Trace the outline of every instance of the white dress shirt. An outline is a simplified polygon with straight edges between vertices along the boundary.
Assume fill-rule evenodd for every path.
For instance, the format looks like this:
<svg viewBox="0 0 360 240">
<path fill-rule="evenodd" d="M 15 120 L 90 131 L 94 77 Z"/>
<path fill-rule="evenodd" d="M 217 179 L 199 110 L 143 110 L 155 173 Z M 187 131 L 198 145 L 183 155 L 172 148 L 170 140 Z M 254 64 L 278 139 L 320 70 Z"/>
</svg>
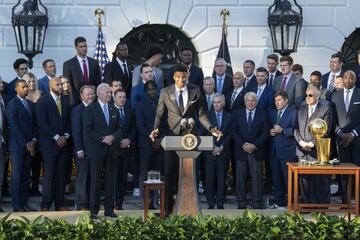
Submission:
<svg viewBox="0 0 360 240">
<path fill-rule="evenodd" d="M 183 91 L 182 94 L 184 109 L 186 108 L 188 101 L 188 90 L 186 86 L 180 89 L 175 85 L 175 92 L 176 98 L 176 102 L 178 105 L 179 107 L 179 93 L 180 95 L 179 91 L 181 90 Z"/>
</svg>

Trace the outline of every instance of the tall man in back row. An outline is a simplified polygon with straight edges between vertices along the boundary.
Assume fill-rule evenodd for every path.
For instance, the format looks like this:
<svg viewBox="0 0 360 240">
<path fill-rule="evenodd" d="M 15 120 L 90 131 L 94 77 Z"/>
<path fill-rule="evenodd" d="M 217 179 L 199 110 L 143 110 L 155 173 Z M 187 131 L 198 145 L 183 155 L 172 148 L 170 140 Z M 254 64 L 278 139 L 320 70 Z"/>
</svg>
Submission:
<svg viewBox="0 0 360 240">
<path fill-rule="evenodd" d="M 222 135 L 221 131 L 212 126 L 206 114 L 202 101 L 201 93 L 199 88 L 193 85 L 187 85 L 186 82 L 188 78 L 187 73 L 187 69 L 184 65 L 179 65 L 174 68 L 174 74 L 173 76 L 175 83 L 161 90 L 160 96 L 157 107 L 154 125 L 154 129 L 149 136 L 153 142 L 159 134 L 160 125 L 164 124 L 165 112 L 167 112 L 167 123 L 165 129 L 165 135 L 175 136 L 187 134 L 181 126 L 181 120 L 186 119 L 193 118 L 197 115 L 200 122 L 203 126 L 206 129 L 219 139 Z M 169 214 L 172 210 L 174 202 L 173 195 L 176 194 L 176 190 L 178 176 L 179 160 L 174 151 L 165 151 L 165 172 L 166 194 L 165 205 L 167 214 Z"/>
</svg>

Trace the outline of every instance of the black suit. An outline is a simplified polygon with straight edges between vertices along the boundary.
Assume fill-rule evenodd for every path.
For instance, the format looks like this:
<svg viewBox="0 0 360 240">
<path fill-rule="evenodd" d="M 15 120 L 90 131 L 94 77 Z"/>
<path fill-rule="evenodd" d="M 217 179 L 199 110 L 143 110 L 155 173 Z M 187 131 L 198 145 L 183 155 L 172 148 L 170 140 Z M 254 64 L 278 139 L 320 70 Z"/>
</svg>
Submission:
<svg viewBox="0 0 360 240">
<path fill-rule="evenodd" d="M 360 88 L 354 88 L 350 102 L 349 108 L 347 112 L 345 107 L 344 100 L 345 89 L 333 92 L 331 100 L 333 104 L 335 113 L 334 123 L 336 127 L 335 128 L 335 132 L 338 134 L 340 131 L 344 133 L 353 133 L 355 136 L 352 142 L 348 146 L 344 146 L 340 137 L 337 137 L 338 153 L 339 160 L 342 162 L 350 162 L 354 163 L 360 167 L 360 138 L 356 135 L 360 133 Z M 341 176 L 342 199 L 344 203 L 346 200 L 346 194 L 347 176 Z"/>
<path fill-rule="evenodd" d="M 253 116 L 253 121 L 250 127 L 248 127 L 248 115 L 245 108 L 234 113 L 234 120 L 235 128 L 233 132 L 233 136 L 235 143 L 236 173 L 237 171 L 236 180 L 236 190 L 238 206 L 242 208 L 246 207 L 246 196 L 245 185 L 248 174 L 247 167 L 250 168 L 252 180 L 252 199 L 254 208 L 262 208 L 263 195 L 262 176 L 262 170 L 263 160 L 266 154 L 265 145 L 269 135 L 269 121 L 267 113 L 259 109 L 256 109 L 255 116 Z M 250 154 L 241 149 L 245 142 L 254 144 L 256 148 L 253 153 Z"/>
<path fill-rule="evenodd" d="M 330 132 L 332 127 L 332 113 L 331 108 L 329 105 L 318 102 L 314 112 L 309 119 L 308 109 L 308 105 L 302 105 L 298 110 L 297 119 L 294 132 L 294 135 L 297 142 L 298 143 L 302 140 L 306 142 L 312 142 L 314 146 L 311 151 L 307 151 L 301 148 L 299 143 L 297 147 L 296 154 L 299 159 L 313 160 L 317 159 L 317 154 L 315 138 L 311 133 L 309 128 L 311 121 L 317 118 L 323 119 L 327 123 L 328 127 L 328 132 L 322 137 L 329 137 Z M 300 177 L 300 181 L 302 200 L 306 203 L 328 203 L 330 200 L 330 177 L 326 175 L 305 175 Z"/>
<path fill-rule="evenodd" d="M 164 123 L 166 128 L 165 135 L 170 135 L 174 136 L 183 134 L 180 123 L 182 119 L 195 118 L 197 117 L 204 128 L 209 130 L 211 126 L 206 114 L 202 100 L 200 89 L 192 85 L 187 85 L 188 97 L 188 101 L 186 106 L 184 106 L 184 112 L 181 113 L 176 100 L 175 85 L 173 84 L 161 90 L 160 96 L 156 112 L 154 125 L 154 129 L 158 128 Z M 166 207 L 168 212 L 171 211 L 173 204 L 173 196 L 176 192 L 178 173 L 178 159 L 174 151 L 165 151 L 165 170 L 166 194 Z M 166 118 L 166 122 L 165 124 L 164 118 Z M 166 112 L 168 116 L 165 116 Z"/>
<path fill-rule="evenodd" d="M 70 134 L 70 107 L 66 96 L 61 96 L 61 115 L 59 112 L 55 101 L 51 94 L 41 96 L 36 105 L 36 118 L 39 131 L 39 148 L 42 154 L 45 174 L 43 181 L 43 197 L 41 205 L 41 208 L 50 208 L 53 200 L 55 204 L 55 209 L 61 209 L 64 205 L 64 198 L 66 167 L 66 161 L 70 151 L 68 142 L 63 148 L 59 147 L 54 139 L 56 135 L 61 136 L 65 136 L 65 134 Z"/>
<path fill-rule="evenodd" d="M 89 206 L 91 214 L 97 214 L 100 208 L 100 191 L 103 169 L 105 165 L 104 177 L 105 175 L 105 196 L 104 203 L 105 215 L 111 214 L 113 212 L 115 196 L 115 181 L 118 156 L 120 156 L 119 145 L 120 139 L 123 138 L 121 126 L 120 127 L 119 112 L 113 105 L 108 104 L 109 123 L 107 124 L 104 113 L 99 101 L 97 101 L 86 108 L 85 107 L 83 119 L 83 132 L 85 151 L 89 159 L 90 165 L 90 189 Z M 102 142 L 104 136 L 108 136 L 111 135 L 115 138 L 110 146 Z"/>
<path fill-rule="evenodd" d="M 83 139 L 83 114 L 86 107 L 83 102 L 82 102 L 72 110 L 71 120 L 72 130 L 73 148 L 73 152 L 76 163 L 77 174 L 76 175 L 76 190 L 75 194 L 76 200 L 75 198 L 77 209 L 88 208 L 89 179 L 90 175 L 89 164 L 89 160 L 87 155 L 85 151 Z M 79 151 L 84 151 L 84 159 L 79 159 L 77 155 Z"/>
<path fill-rule="evenodd" d="M 273 87 L 275 80 L 276 77 L 282 76 L 282 73 L 278 70 L 276 70 L 275 74 L 268 72 L 268 76 L 269 76 L 267 80 L 267 85 L 273 88 Z M 273 75 L 273 77 L 271 80 L 271 76 Z"/>
<path fill-rule="evenodd" d="M 244 84 L 245 89 L 247 92 L 251 90 L 249 89 L 253 89 L 256 88 L 258 84 L 257 83 L 256 75 L 254 74 L 250 79 L 246 85 L 246 78 Z"/>
<path fill-rule="evenodd" d="M 194 84 L 199 87 L 202 88 L 204 76 L 202 69 L 192 64 L 190 66 L 190 75 L 188 79 L 189 82 Z M 172 84 L 174 84 L 173 73 L 174 75 L 174 67 L 173 67 L 169 70 L 167 82 L 168 80 L 168 86 Z"/>
<path fill-rule="evenodd" d="M 214 110 L 207 113 L 209 119 L 213 126 L 217 126 L 221 131 L 223 133 L 223 137 L 217 142 L 215 136 L 214 139 L 215 146 L 220 147 L 224 147 L 220 155 L 214 156 L 212 151 L 205 151 L 205 159 L 206 189 L 206 193 L 207 200 L 209 207 L 214 207 L 215 202 L 218 208 L 223 207 L 225 198 L 225 190 L 226 168 L 229 161 L 231 148 L 230 143 L 232 137 L 232 133 L 234 129 L 232 118 L 232 115 L 224 111 L 222 113 L 221 126 L 219 126 L 216 114 Z M 216 199 L 215 196 L 215 188 L 216 190 Z M 209 133 L 205 135 L 211 135 Z"/>
<path fill-rule="evenodd" d="M 109 84 L 110 85 L 113 80 L 117 79 L 121 81 L 122 87 L 126 92 L 127 99 L 128 98 L 130 98 L 131 90 L 132 86 L 131 82 L 132 76 L 133 67 L 127 64 L 127 69 L 128 73 L 126 74 L 123 70 L 116 58 L 113 61 L 105 65 L 104 74 L 104 82 Z"/>
<path fill-rule="evenodd" d="M 124 109 L 124 123 L 120 119 L 120 124 L 123 130 L 123 135 L 122 139 L 130 139 L 131 143 L 127 148 L 120 148 L 120 154 L 117 172 L 116 191 L 116 207 L 122 207 L 123 199 L 126 190 L 127 182 L 128 168 L 130 162 L 135 160 L 132 157 L 134 156 L 133 152 L 135 151 L 135 144 L 137 131 L 136 130 L 135 114 L 131 108 L 125 104 Z M 120 117 L 120 109 L 119 112 Z"/>
<path fill-rule="evenodd" d="M 233 105 L 231 105 L 231 101 L 234 90 L 231 91 L 226 94 L 225 97 L 226 102 L 225 109 L 227 112 L 232 113 L 236 111 L 237 110 L 239 110 L 245 106 L 244 103 L 244 97 L 247 91 L 246 92 L 245 88 L 242 88 L 240 92 L 237 95 L 234 101 Z M 239 89 L 238 90 L 239 92 Z"/>
<path fill-rule="evenodd" d="M 223 85 L 222 89 L 221 94 L 225 95 L 233 89 L 233 84 L 232 77 L 227 75 L 225 75 L 225 78 L 223 80 Z M 218 92 L 217 85 L 217 80 L 218 82 L 217 75 L 213 75 L 213 77 L 215 81 L 215 92 Z"/>
<path fill-rule="evenodd" d="M 80 102 L 79 93 L 81 87 L 86 84 L 85 80 L 84 79 L 84 75 L 82 71 L 82 67 L 81 67 L 79 62 L 77 56 L 74 57 L 64 62 L 63 67 L 63 76 L 67 77 L 72 87 L 73 93 L 73 95 L 75 103 L 79 103 Z M 101 83 L 101 75 L 98 61 L 90 57 L 87 57 L 88 63 L 88 84 L 92 85 L 96 87 Z"/>
</svg>

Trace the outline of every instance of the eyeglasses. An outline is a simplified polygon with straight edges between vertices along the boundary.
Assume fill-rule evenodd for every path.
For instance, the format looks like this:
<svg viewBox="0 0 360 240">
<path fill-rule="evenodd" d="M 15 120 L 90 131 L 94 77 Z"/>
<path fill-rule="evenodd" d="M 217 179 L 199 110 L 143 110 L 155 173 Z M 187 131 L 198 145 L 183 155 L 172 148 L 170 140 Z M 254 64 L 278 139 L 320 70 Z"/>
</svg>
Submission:
<svg viewBox="0 0 360 240">
<path fill-rule="evenodd" d="M 313 94 L 307 94 L 304 96 L 309 97 L 310 97 L 310 98 L 314 96 Z"/>
</svg>

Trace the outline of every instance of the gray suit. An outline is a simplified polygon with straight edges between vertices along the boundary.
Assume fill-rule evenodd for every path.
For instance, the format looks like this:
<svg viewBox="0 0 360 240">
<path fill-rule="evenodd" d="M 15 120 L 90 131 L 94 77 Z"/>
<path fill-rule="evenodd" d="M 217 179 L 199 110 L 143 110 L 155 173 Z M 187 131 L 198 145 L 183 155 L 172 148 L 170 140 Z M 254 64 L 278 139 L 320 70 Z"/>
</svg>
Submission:
<svg viewBox="0 0 360 240">
<path fill-rule="evenodd" d="M 210 130 L 211 124 L 206 114 L 200 90 L 199 88 L 192 84 L 187 84 L 188 98 L 187 106 L 184 106 L 184 111 L 182 115 L 176 101 L 175 85 L 173 84 L 161 90 L 155 117 L 154 129 L 158 129 L 165 124 L 165 135 L 171 135 L 175 136 L 184 134 L 181 128 L 181 124 L 180 123 L 182 119 L 194 118 L 194 119 L 198 118 L 204 128 Z M 166 194 L 166 199 L 165 204 L 167 213 L 171 212 L 173 204 L 173 196 L 176 192 L 178 175 L 178 169 L 179 163 L 175 151 L 165 151 L 165 172 Z M 168 116 L 164 116 L 166 112 Z M 166 119 L 166 122 L 163 120 Z"/>
<path fill-rule="evenodd" d="M 323 136 L 328 138 L 332 128 L 332 113 L 330 104 L 325 104 L 319 101 L 314 111 L 310 118 L 308 116 L 308 105 L 303 105 L 298 109 L 297 120 L 295 124 L 294 136 L 297 142 L 299 143 L 302 140 L 306 142 L 312 142 L 315 146 L 310 151 L 306 151 L 301 148 L 298 143 L 297 149 L 296 153 L 299 159 L 313 160 L 317 159 L 317 153 L 315 139 L 309 130 L 310 122 L 317 118 L 323 119 L 327 123 L 328 127 L 327 133 Z M 300 178 L 301 193 L 302 199 L 305 203 L 329 203 L 330 199 L 330 176 L 326 175 L 305 175 Z"/>
<path fill-rule="evenodd" d="M 304 99 L 305 92 L 305 88 L 304 79 L 296 77 L 294 74 L 291 74 L 290 79 L 288 79 L 288 82 L 285 89 L 288 95 L 288 105 L 291 106 L 295 105 L 297 109 L 298 108 Z M 281 90 L 281 85 L 283 78 L 283 76 L 279 76 L 275 78 L 274 87 L 275 92 L 277 92 Z"/>
<path fill-rule="evenodd" d="M 158 89 L 162 89 L 164 87 L 163 72 L 160 68 L 156 67 L 154 67 L 153 70 L 153 76 L 154 76 L 153 80 L 156 82 Z M 139 65 L 135 67 L 132 74 L 132 87 L 136 86 L 137 85 L 141 82 L 142 79 L 140 70 L 141 66 L 142 65 Z"/>
</svg>

